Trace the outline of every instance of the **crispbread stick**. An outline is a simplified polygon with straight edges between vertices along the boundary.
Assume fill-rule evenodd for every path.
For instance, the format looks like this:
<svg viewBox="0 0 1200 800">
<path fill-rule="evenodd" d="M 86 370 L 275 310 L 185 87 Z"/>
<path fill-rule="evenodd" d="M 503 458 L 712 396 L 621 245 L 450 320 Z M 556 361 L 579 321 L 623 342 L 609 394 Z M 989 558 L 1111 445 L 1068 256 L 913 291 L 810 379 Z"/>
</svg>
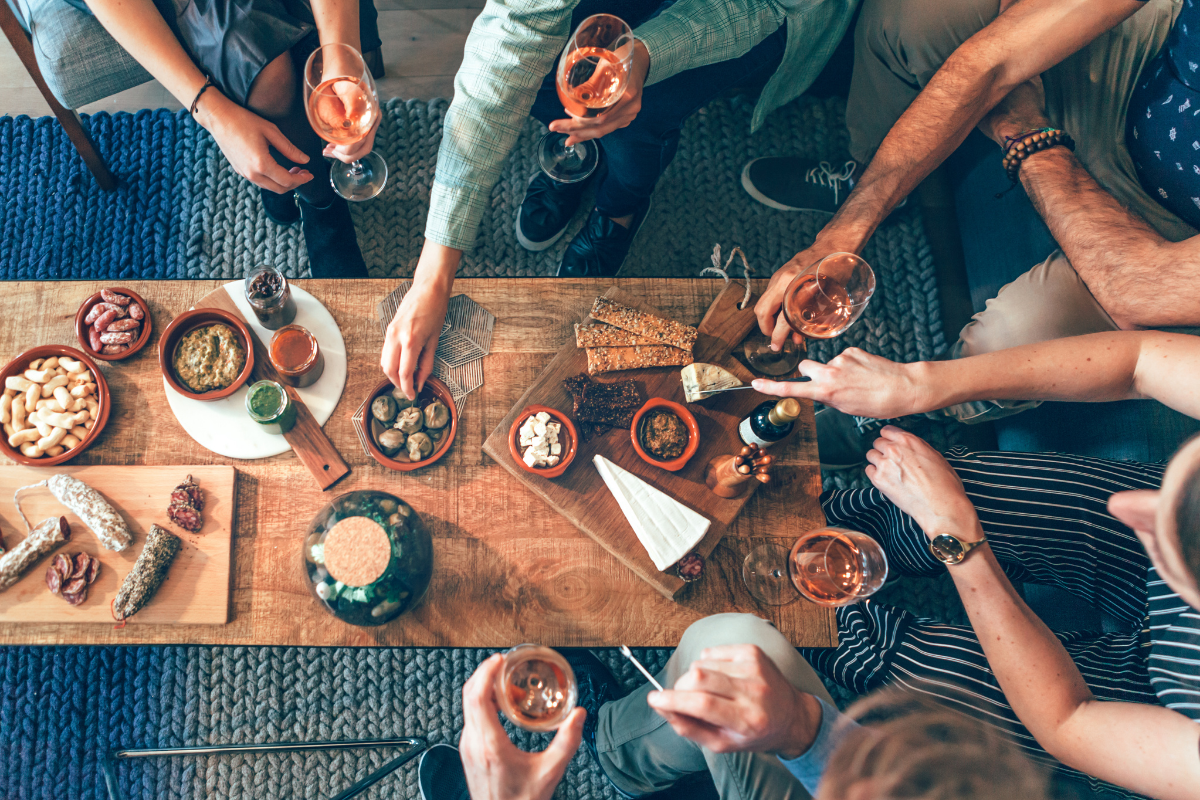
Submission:
<svg viewBox="0 0 1200 800">
<path fill-rule="evenodd" d="M 594 375 L 623 370 L 670 366 L 683 366 L 693 363 L 693 357 L 689 351 L 672 347 L 656 345 L 652 346 L 590 348 L 586 350 L 589 374 Z"/>
<path fill-rule="evenodd" d="M 664 345 L 675 347 L 690 352 L 695 344 L 698 334 L 696 329 L 677 322 L 630 308 L 600 296 L 595 302 L 591 311 L 591 318 L 634 333 L 640 336 L 653 339 Z"/>
<path fill-rule="evenodd" d="M 630 346 L 647 345 L 664 345 L 662 341 L 641 336 L 635 333 L 621 329 L 605 323 L 595 323 L 585 325 L 575 324 L 576 344 L 578 348 Z"/>
</svg>

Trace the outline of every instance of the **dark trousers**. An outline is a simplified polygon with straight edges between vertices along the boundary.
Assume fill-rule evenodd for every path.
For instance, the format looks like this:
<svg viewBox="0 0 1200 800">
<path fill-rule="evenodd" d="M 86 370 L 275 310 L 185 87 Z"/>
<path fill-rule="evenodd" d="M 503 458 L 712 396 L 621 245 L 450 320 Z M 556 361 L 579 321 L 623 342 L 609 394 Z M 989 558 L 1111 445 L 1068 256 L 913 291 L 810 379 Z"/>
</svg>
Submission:
<svg viewBox="0 0 1200 800">
<path fill-rule="evenodd" d="M 680 73 L 644 89 L 641 111 L 630 125 L 609 134 L 599 140 L 607 166 L 597 189 L 595 203 L 597 210 L 606 217 L 615 218 L 632 214 L 650 197 L 660 177 L 676 154 L 682 125 L 693 112 L 730 89 L 748 86 L 761 87 L 779 67 L 786 45 L 785 25 L 741 57 Z M 619 16 L 634 28 L 666 9 L 674 0 L 584 0 L 574 9 L 572 29 L 588 16 L 599 13 L 609 13 Z M 556 67 L 546 76 L 530 114 L 545 124 L 567 117 L 555 88 Z"/>
</svg>

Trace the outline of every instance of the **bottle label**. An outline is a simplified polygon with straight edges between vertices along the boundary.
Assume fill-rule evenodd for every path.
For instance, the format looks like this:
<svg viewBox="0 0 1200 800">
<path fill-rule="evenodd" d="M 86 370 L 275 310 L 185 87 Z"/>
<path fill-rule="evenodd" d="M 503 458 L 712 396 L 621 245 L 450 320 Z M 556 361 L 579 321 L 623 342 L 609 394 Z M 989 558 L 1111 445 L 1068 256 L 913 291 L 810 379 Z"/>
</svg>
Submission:
<svg viewBox="0 0 1200 800">
<path fill-rule="evenodd" d="M 750 423 L 750 418 L 746 418 L 741 421 L 738 429 L 739 435 L 742 440 L 745 444 L 754 444 L 760 447 L 765 448 L 775 443 L 772 441 L 764 440 L 755 433 Z"/>
</svg>

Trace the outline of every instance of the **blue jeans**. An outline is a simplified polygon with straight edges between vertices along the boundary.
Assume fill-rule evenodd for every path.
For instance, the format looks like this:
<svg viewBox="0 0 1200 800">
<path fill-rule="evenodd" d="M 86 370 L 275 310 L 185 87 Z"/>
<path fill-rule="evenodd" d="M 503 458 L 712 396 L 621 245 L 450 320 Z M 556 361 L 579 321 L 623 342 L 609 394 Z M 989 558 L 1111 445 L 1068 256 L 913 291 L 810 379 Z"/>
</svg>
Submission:
<svg viewBox="0 0 1200 800">
<path fill-rule="evenodd" d="M 659 178 L 675 156 L 683 123 L 692 113 L 730 89 L 752 86 L 760 88 L 779 67 L 786 45 L 786 23 L 742 57 L 683 72 L 645 88 L 640 112 L 629 126 L 612 132 L 599 140 L 607 166 L 596 192 L 595 207 L 603 216 L 614 218 L 633 214 L 652 194 Z M 585 0 L 575 8 L 572 20 L 573 30 L 585 17 L 600 13 L 616 14 L 634 28 L 671 6 L 671 0 Z M 530 114 L 544 124 L 567 117 L 555 87 L 556 66 L 544 80 Z"/>
<path fill-rule="evenodd" d="M 996 200 L 995 195 L 1008 189 L 1009 182 L 1001 167 L 999 148 L 976 131 L 946 163 L 956 188 L 956 209 L 962 237 L 969 286 L 975 312 L 983 311 L 987 300 L 1058 248 L 1052 236 L 1020 185 Z M 1095 457 L 1146 462 L 1165 462 L 1188 437 L 1200 431 L 1200 422 L 1152 400 L 1131 400 L 1108 403 L 1044 403 L 1036 408 L 994 421 L 1001 450 L 1025 452 L 1064 452 Z"/>
</svg>

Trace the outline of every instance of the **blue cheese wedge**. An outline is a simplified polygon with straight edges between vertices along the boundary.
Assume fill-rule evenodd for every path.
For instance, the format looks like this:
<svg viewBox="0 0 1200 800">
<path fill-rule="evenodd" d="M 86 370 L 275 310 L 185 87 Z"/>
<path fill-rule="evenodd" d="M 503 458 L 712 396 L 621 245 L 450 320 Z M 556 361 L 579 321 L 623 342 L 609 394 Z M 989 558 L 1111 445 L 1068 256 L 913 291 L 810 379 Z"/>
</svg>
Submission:
<svg viewBox="0 0 1200 800">
<path fill-rule="evenodd" d="M 646 549 L 657 569 L 664 571 L 693 550 L 704 537 L 711 523 L 708 519 L 682 504 L 600 455 L 596 455 L 593 460 L 597 470 L 612 493 L 640 541 Z"/>
<path fill-rule="evenodd" d="M 703 392 L 718 389 L 723 389 L 744 386 L 743 382 L 727 370 L 717 365 L 706 363 L 694 363 L 684 367 L 681 371 L 681 377 L 685 395 L 685 401 L 690 403 L 705 399 Z"/>
</svg>

